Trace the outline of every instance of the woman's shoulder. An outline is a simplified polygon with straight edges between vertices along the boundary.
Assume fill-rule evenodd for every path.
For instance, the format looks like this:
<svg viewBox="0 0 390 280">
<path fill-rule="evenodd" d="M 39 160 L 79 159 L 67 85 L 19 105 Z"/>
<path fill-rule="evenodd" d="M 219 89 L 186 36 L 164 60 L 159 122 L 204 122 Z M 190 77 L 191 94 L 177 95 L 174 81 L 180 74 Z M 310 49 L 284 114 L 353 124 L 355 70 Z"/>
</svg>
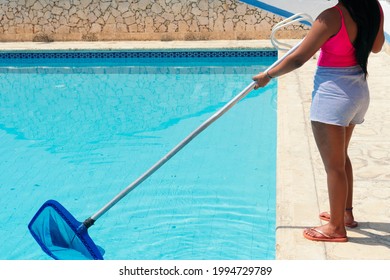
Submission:
<svg viewBox="0 0 390 280">
<path fill-rule="evenodd" d="M 340 19 L 340 11 L 338 7 L 337 6 L 333 6 L 333 7 L 327 9 L 323 11 L 318 15 L 317 19 L 327 20 L 331 21 L 336 19 Z"/>
<path fill-rule="evenodd" d="M 335 6 L 325 10 L 319 14 L 316 20 L 318 22 L 321 24 L 325 25 L 328 29 L 332 30 L 332 33 L 337 33 L 340 28 L 341 24 L 341 20 L 342 20 L 339 9 Z"/>
</svg>

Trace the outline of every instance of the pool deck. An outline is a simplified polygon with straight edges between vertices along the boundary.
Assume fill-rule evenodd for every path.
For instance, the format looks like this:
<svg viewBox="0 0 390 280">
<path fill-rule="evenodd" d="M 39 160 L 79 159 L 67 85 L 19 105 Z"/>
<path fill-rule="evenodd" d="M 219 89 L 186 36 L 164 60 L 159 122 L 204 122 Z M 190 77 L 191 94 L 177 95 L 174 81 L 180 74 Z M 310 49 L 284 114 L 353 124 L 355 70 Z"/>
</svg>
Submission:
<svg viewBox="0 0 390 280">
<path fill-rule="evenodd" d="M 316 65 L 316 57 L 307 62 L 303 67 L 278 79 L 278 107 L 277 188 L 277 226 L 276 230 L 277 248 L 277 259 L 282 260 L 390 260 L 390 118 L 390 113 L 388 109 L 390 102 L 390 93 L 387 88 L 390 66 L 390 55 L 384 51 L 377 54 L 372 54 L 370 58 L 368 79 L 371 92 L 371 103 L 364 124 L 357 126 L 350 145 L 350 155 L 354 169 L 355 186 L 354 191 L 354 215 L 359 224 L 357 228 L 348 230 L 349 243 L 328 243 L 308 241 L 302 237 L 302 229 L 322 224 L 317 214 L 328 209 L 326 183 L 324 170 L 312 136 L 309 118 L 309 113 L 313 75 Z M 0 43 L 0 50 L 60 50 L 95 49 L 116 50 L 132 49 L 229 48 L 272 48 L 270 41 L 234 41 L 138 42 L 100 42 Z M 250 76 L 247 83 L 251 82 Z"/>
<path fill-rule="evenodd" d="M 279 78 L 278 102 L 278 146 L 277 195 L 277 259 L 284 259 L 305 260 L 309 259 L 346 260 L 390 260 L 390 140 L 390 114 L 388 108 L 390 101 L 388 82 L 390 66 L 390 55 L 384 51 L 371 55 L 368 68 L 369 74 L 368 81 L 370 89 L 371 99 L 370 107 L 363 124 L 356 126 L 350 145 L 349 153 L 354 169 L 354 215 L 360 226 L 354 229 L 346 229 L 350 241 L 346 243 L 328 243 L 308 241 L 302 237 L 302 229 L 322 224 L 317 213 L 329 210 L 325 174 L 322 163 L 313 138 L 309 117 L 313 76 L 316 66 L 315 58 L 294 72 Z"/>
</svg>

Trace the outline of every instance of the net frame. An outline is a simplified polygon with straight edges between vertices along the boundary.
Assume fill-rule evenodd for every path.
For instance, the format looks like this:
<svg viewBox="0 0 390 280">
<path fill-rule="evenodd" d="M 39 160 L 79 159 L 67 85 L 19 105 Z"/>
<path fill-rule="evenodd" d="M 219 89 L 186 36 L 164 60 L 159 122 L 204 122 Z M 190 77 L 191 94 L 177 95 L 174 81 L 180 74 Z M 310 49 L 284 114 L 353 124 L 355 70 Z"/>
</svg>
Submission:
<svg viewBox="0 0 390 280">
<path fill-rule="evenodd" d="M 89 235 L 86 226 L 80 222 L 63 206 L 58 202 L 54 200 L 47 200 L 40 208 L 29 223 L 28 227 L 31 234 L 45 253 L 54 259 L 59 260 L 103 260 L 102 249 L 96 245 Z"/>
</svg>

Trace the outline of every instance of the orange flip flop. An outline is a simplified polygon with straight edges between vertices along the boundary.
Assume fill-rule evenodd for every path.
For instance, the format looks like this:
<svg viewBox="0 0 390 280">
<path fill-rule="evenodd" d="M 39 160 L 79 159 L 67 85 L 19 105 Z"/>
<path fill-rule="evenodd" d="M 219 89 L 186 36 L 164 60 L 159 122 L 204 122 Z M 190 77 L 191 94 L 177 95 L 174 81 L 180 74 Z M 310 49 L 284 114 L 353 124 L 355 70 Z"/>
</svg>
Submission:
<svg viewBox="0 0 390 280">
<path fill-rule="evenodd" d="M 303 236 L 307 239 L 313 241 L 333 242 L 346 242 L 348 241 L 348 237 L 347 236 L 341 237 L 333 237 L 326 234 L 320 230 L 316 228 L 312 228 L 308 229 L 305 229 L 303 233 Z M 309 233 L 310 231 L 312 234 L 311 236 Z M 314 232 L 314 236 L 313 234 Z"/>
<path fill-rule="evenodd" d="M 330 214 L 327 212 L 323 212 L 319 214 L 319 217 L 321 220 L 329 222 L 330 220 Z M 356 228 L 358 226 L 358 222 L 354 221 L 350 223 L 345 223 L 345 226 L 349 228 Z"/>
</svg>

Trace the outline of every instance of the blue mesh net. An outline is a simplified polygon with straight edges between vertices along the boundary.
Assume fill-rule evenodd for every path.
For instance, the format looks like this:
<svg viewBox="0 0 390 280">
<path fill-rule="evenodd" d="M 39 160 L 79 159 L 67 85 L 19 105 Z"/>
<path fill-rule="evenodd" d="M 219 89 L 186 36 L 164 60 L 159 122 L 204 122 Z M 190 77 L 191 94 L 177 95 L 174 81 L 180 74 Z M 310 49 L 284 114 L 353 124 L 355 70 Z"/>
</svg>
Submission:
<svg viewBox="0 0 390 280">
<path fill-rule="evenodd" d="M 95 245 L 95 244 L 89 236 L 87 230 L 82 223 L 78 221 L 60 204 L 57 201 L 49 200 L 41 207 L 28 225 L 30 231 L 32 235 L 41 247 L 45 253 L 55 259 L 62 260 L 99 260 L 103 259 L 102 254 L 102 249 Z"/>
</svg>

